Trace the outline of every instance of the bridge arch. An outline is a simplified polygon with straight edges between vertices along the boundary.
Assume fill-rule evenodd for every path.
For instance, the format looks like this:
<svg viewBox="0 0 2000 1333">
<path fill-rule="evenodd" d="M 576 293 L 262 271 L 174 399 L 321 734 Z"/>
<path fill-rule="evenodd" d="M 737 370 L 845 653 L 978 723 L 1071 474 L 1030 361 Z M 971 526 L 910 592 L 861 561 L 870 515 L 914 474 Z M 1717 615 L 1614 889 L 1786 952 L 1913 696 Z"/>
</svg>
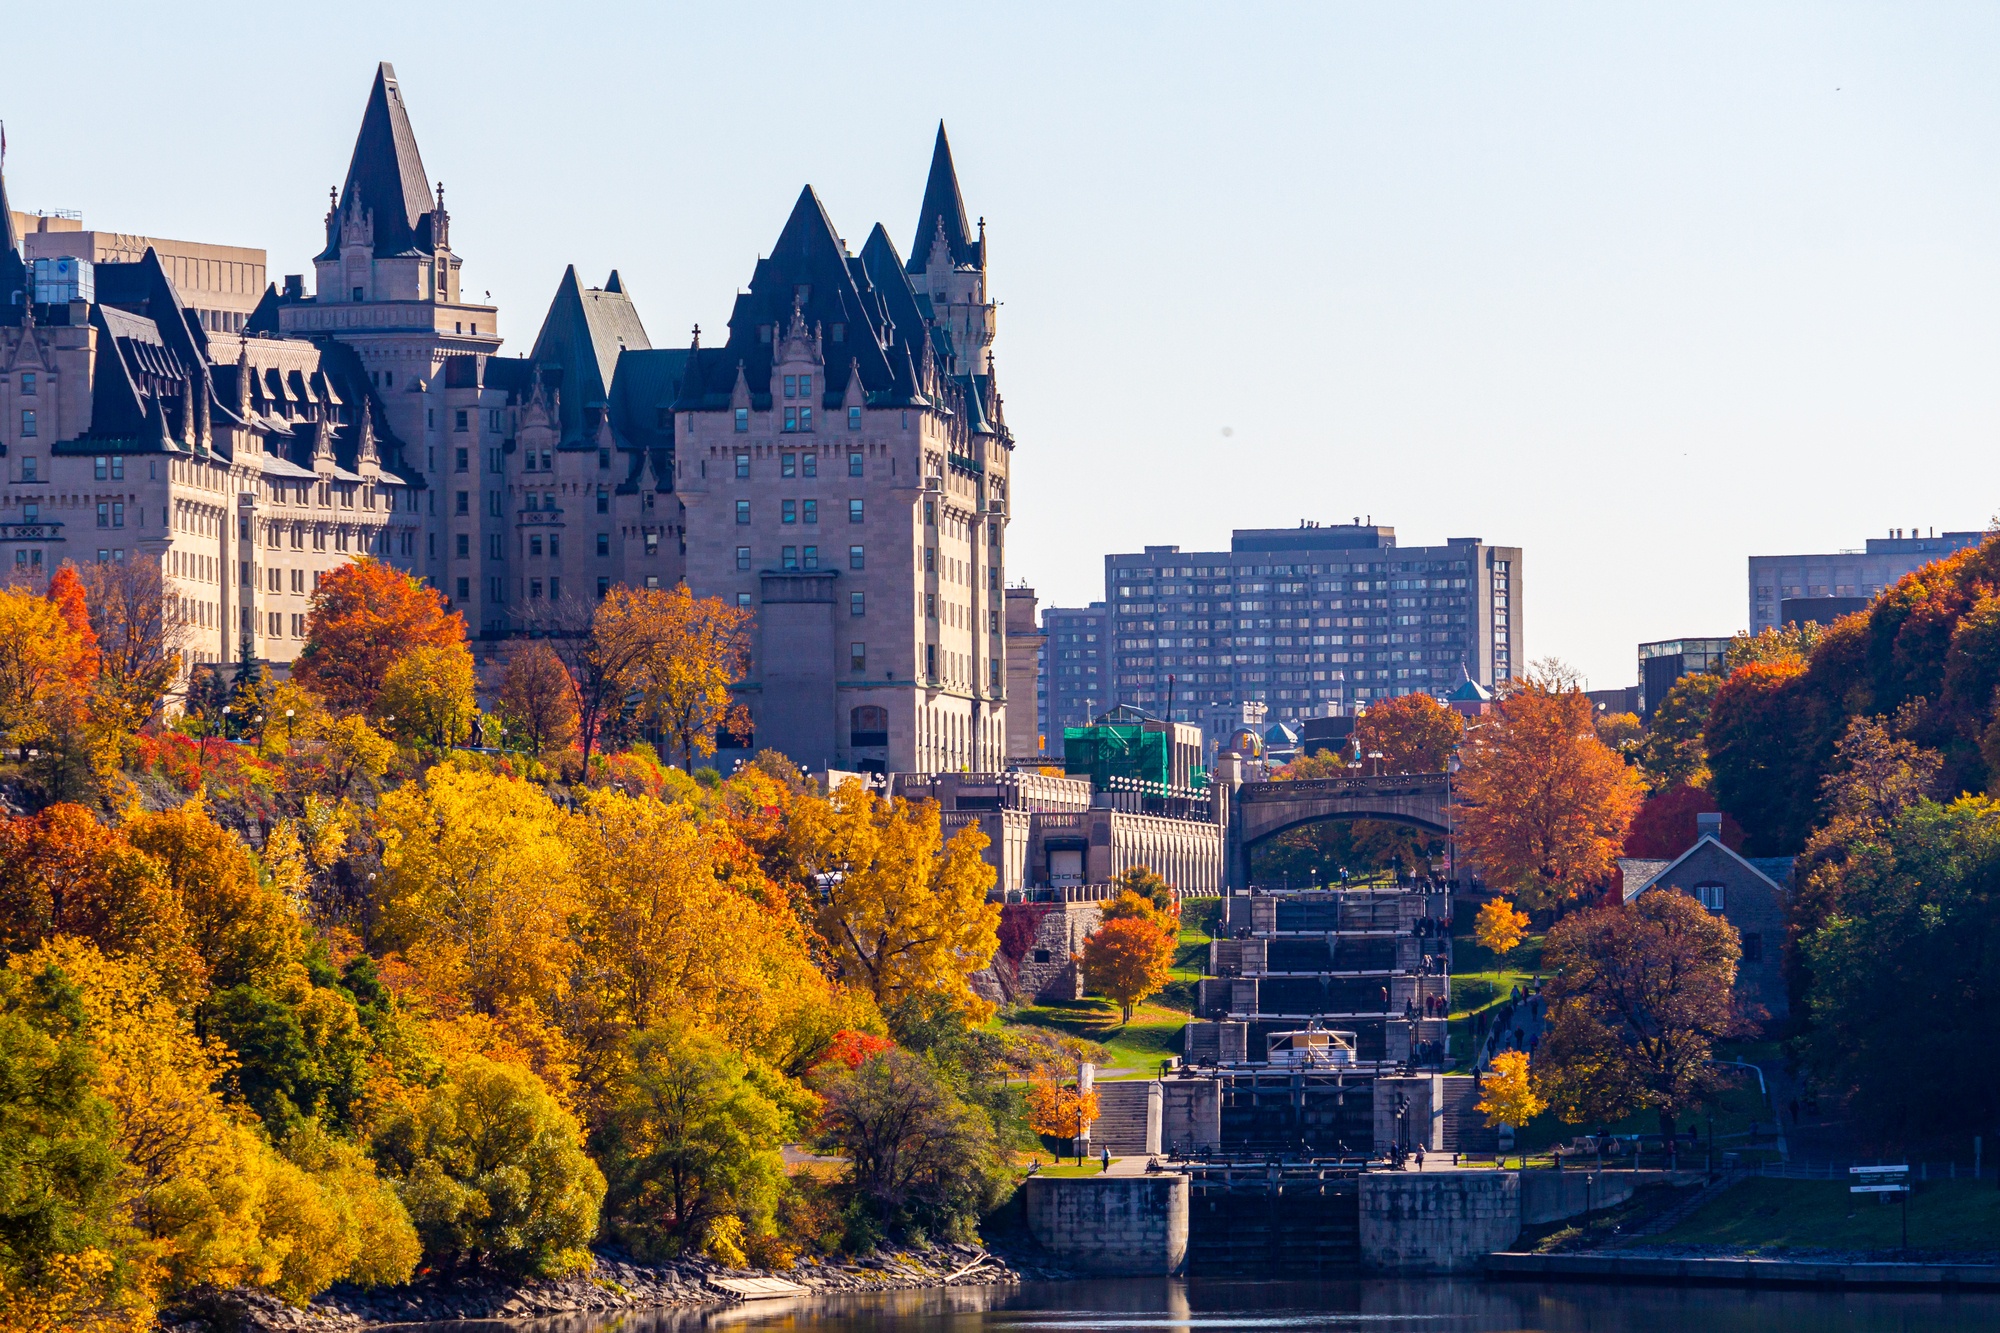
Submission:
<svg viewBox="0 0 2000 1333">
<path fill-rule="evenodd" d="M 1363 819 L 1402 824 L 1442 834 L 1450 834 L 1453 797 L 1448 776 L 1424 774 L 1246 783 L 1238 787 L 1232 796 L 1229 835 L 1230 886 L 1240 888 L 1247 884 L 1250 849 L 1296 827 L 1336 819 Z"/>
</svg>

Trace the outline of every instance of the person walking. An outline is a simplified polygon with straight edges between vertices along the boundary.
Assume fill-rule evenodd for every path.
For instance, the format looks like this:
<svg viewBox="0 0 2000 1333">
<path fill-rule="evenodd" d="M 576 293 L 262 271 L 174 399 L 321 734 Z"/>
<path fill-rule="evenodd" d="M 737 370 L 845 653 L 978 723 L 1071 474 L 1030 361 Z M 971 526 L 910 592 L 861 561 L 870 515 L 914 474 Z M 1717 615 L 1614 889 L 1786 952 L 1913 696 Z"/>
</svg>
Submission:
<svg viewBox="0 0 2000 1333">
<path fill-rule="evenodd" d="M 1107 1145 L 1102 1149 L 1101 1164 L 1101 1173 L 1108 1173 L 1111 1162 L 1111 1157 Z"/>
</svg>

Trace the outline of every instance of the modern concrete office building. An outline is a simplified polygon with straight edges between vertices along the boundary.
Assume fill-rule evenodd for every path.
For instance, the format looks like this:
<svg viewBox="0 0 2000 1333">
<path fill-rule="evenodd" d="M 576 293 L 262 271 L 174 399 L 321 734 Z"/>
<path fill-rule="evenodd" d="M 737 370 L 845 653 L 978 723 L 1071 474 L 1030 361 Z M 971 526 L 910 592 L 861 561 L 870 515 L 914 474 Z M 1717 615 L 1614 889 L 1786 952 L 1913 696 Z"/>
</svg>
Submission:
<svg viewBox="0 0 2000 1333">
<path fill-rule="evenodd" d="M 1885 537 L 1867 539 L 1863 548 L 1816 554 L 1753 556 L 1748 558 L 1748 623 L 1752 633 L 1810 620 L 1824 624 L 1864 606 L 1877 592 L 1926 564 L 1983 541 L 1988 534 L 1975 531 L 1918 534 L 1917 530 L 1896 528 Z"/>
<path fill-rule="evenodd" d="M 1179 720 L 1202 721 L 1216 704 L 1266 702 L 1271 722 L 1352 712 L 1372 701 L 1420 690 L 1442 696 L 1468 677 L 1491 689 L 1521 669 L 1522 551 L 1470 537 L 1426 547 L 1398 547 L 1392 527 L 1356 524 L 1236 531 L 1228 551 L 1189 552 L 1169 545 L 1105 557 L 1112 651 L 1110 700 Z"/>
</svg>

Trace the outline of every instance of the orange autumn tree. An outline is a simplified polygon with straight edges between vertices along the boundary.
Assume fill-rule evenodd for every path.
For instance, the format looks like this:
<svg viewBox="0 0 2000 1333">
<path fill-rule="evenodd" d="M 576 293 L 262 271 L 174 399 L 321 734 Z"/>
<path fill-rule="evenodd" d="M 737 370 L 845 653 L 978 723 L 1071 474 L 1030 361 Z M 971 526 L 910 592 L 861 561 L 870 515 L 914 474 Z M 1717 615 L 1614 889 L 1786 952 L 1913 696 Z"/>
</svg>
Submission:
<svg viewBox="0 0 2000 1333">
<path fill-rule="evenodd" d="M 323 697 L 329 707 L 341 712 L 364 711 L 373 706 L 393 663 L 414 648 L 464 646 L 465 632 L 462 616 L 447 610 L 442 594 L 413 577 L 376 560 L 364 557 L 327 573 L 312 596 L 307 625 L 307 641 L 293 669 L 292 680 Z"/>
<path fill-rule="evenodd" d="M 1100 1098 L 1095 1089 L 1083 1093 L 1076 1084 L 1061 1084 L 1046 1073 L 1038 1073 L 1029 1084 L 1027 1092 L 1030 1128 L 1035 1133 L 1061 1139 L 1074 1139 L 1082 1136 L 1100 1114 Z"/>
<path fill-rule="evenodd" d="M 1130 1023 L 1137 1003 L 1164 988 L 1169 981 L 1175 943 L 1175 936 L 1155 922 L 1129 917 L 1108 920 L 1087 938 L 1079 961 L 1090 985 L 1119 1004 L 1123 1023 Z"/>
<path fill-rule="evenodd" d="M 1465 732 L 1461 716 L 1428 694 L 1418 692 L 1371 704 L 1356 722 L 1354 732 L 1355 747 L 1367 766 L 1363 772 L 1374 772 L 1376 762 L 1366 757 L 1380 752 L 1380 770 L 1389 773 L 1442 773 Z"/>
<path fill-rule="evenodd" d="M 1463 749 L 1464 768 L 1458 784 L 1465 802 L 1458 833 L 1489 881 L 1512 890 L 1532 909 L 1572 899 L 1611 875 L 1626 832 L 1644 796 L 1641 777 L 1596 736 L 1593 705 L 1557 664 L 1532 673 L 1498 702 L 1490 724 L 1479 729 Z"/>
<path fill-rule="evenodd" d="M 54 604 L 77 641 L 76 650 L 78 668 L 89 677 L 94 678 L 98 670 L 99 644 L 90 619 L 85 588 L 73 563 L 65 562 L 53 574 L 45 595 Z"/>
<path fill-rule="evenodd" d="M 577 738 L 578 712 L 574 693 L 560 656 L 543 641 L 531 641 L 513 653 L 508 662 L 501 692 L 501 705 L 512 737 L 538 756 L 548 750 L 565 751 Z"/>
</svg>

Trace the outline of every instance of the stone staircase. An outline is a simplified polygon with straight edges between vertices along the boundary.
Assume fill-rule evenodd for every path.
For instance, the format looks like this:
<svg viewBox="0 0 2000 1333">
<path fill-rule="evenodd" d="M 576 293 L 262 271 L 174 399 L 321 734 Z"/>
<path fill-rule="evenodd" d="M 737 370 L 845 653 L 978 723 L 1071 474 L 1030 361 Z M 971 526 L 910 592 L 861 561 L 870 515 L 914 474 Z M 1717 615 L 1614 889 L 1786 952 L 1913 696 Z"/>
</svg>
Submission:
<svg viewBox="0 0 2000 1333">
<path fill-rule="evenodd" d="M 1108 1149 L 1113 1156 L 1140 1156 L 1160 1151 L 1159 1084 L 1152 1080 L 1096 1082 L 1095 1089 L 1099 1099 L 1099 1118 L 1091 1125 L 1090 1146 L 1093 1153 Z"/>
<path fill-rule="evenodd" d="M 1486 1154 L 1496 1153 L 1500 1151 L 1498 1128 L 1486 1125 L 1486 1116 L 1475 1108 L 1480 1098 L 1477 1078 L 1468 1076 L 1444 1076 L 1438 1080 L 1442 1113 L 1442 1150 L 1448 1152 Z"/>
<path fill-rule="evenodd" d="M 1629 1240 L 1659 1235 L 1671 1230 L 1718 1195 L 1732 1187 L 1745 1176 L 1739 1172 L 1731 1172 L 1697 1191 L 1693 1195 L 1652 1218 L 1627 1236 Z"/>
</svg>

